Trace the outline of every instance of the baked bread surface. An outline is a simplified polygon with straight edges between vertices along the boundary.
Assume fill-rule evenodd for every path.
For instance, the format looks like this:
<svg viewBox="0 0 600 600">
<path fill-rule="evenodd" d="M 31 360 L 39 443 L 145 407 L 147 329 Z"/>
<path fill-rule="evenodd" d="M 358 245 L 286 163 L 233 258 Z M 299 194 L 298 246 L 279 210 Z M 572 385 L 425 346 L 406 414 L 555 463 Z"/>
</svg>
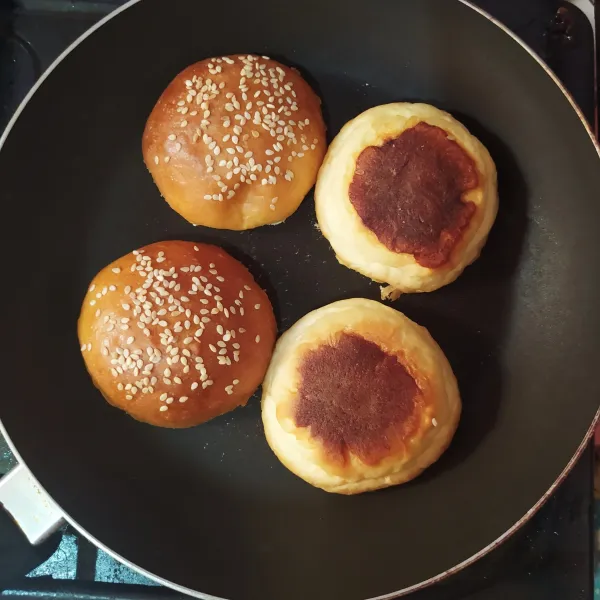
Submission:
<svg viewBox="0 0 600 600">
<path fill-rule="evenodd" d="M 283 464 L 308 483 L 330 492 L 353 494 L 403 483 L 415 477 L 439 458 L 451 441 L 459 421 L 461 405 L 456 379 L 443 352 L 426 330 L 392 308 L 370 300 L 357 298 L 336 302 L 308 314 L 291 327 L 279 340 L 263 385 L 262 418 L 268 443 Z"/>
<path fill-rule="evenodd" d="M 138 420 L 158 426 L 176 428 L 194 426 L 245 404 L 262 381 L 272 354 L 276 333 L 276 323 L 268 297 L 245 267 L 220 248 L 211 245 L 180 241 L 166 241 L 149 245 L 124 256 L 105 267 L 93 278 L 83 302 L 78 325 L 79 340 L 84 361 L 94 383 L 109 403 L 125 411 Z"/>
<path fill-rule="evenodd" d="M 427 104 L 394 103 L 369 109 L 345 125 L 331 144 L 319 173 L 315 194 L 318 224 L 342 264 L 386 285 L 382 296 L 397 297 L 400 293 L 433 291 L 455 280 L 465 268 L 478 257 L 496 217 L 498 204 L 496 167 L 487 149 L 460 123 L 449 114 Z"/>
<path fill-rule="evenodd" d="M 270 59 L 253 55 L 233 55 L 203 60 L 184 69 L 166 88 L 148 118 L 142 142 L 144 160 L 163 197 L 173 209 L 191 223 L 221 229 L 242 230 L 283 221 L 295 211 L 314 184 L 326 149 L 325 129 L 319 98 L 296 70 Z"/>
</svg>

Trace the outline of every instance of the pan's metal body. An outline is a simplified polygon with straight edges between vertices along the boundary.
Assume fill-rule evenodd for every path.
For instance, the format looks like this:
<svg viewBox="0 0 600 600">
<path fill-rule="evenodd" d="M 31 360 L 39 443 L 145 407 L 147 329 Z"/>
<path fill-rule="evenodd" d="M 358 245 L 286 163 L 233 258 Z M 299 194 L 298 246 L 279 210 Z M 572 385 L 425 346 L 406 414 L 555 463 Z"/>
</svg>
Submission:
<svg viewBox="0 0 600 600">
<path fill-rule="evenodd" d="M 257 600 L 391 597 L 412 590 L 468 563 L 510 533 L 540 503 L 577 455 L 596 415 L 599 393 L 600 307 L 600 161 L 589 131 L 557 82 L 527 50 L 493 22 L 458 0 L 378 0 L 370 2 L 308 0 L 295 7 L 275 0 L 210 7 L 194 0 L 146 0 L 132 4 L 77 45 L 39 86 L 7 133 L 0 155 L 2 202 L 10 209 L 4 257 L 5 372 L 0 403 L 2 422 L 17 452 L 72 522 L 105 548 L 161 581 L 198 596 Z M 451 111 L 487 145 L 499 169 L 501 206 L 496 225 L 480 259 L 453 284 L 435 293 L 402 297 L 393 305 L 431 330 L 456 370 L 465 409 L 455 441 L 439 462 L 411 484 L 353 498 L 328 495 L 305 484 L 281 466 L 264 441 L 257 396 L 246 407 L 195 429 L 174 432 L 141 425 L 107 405 L 90 383 L 77 346 L 75 323 L 86 284 L 100 267 L 134 248 L 159 239 L 178 238 L 218 243 L 247 264 L 272 298 L 282 331 L 311 309 L 353 295 L 378 298 L 378 286 L 340 265 L 315 226 L 312 195 L 285 224 L 241 233 L 190 227 L 162 201 L 142 163 L 140 144 L 145 120 L 161 90 L 182 67 L 204 57 L 235 52 L 259 52 L 299 66 L 323 98 L 330 137 L 349 119 L 370 106 L 391 101 L 418 99 Z"/>
</svg>

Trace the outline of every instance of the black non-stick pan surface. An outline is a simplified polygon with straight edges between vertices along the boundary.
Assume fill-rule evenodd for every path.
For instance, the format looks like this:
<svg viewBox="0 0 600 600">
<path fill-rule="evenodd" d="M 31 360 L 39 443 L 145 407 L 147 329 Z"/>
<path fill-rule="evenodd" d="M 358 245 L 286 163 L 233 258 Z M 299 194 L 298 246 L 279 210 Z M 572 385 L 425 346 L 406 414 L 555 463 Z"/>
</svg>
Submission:
<svg viewBox="0 0 600 600">
<path fill-rule="evenodd" d="M 403 593 L 456 569 L 492 547 L 535 509 L 578 453 L 594 419 L 600 396 L 600 166 L 598 151 L 574 107 L 542 64 L 501 28 L 459 0 L 308 0 L 292 4 L 278 0 L 207 2 L 196 0 L 141 0 L 108 21 L 73 49 L 41 84 L 12 127 L 0 153 L 0 186 L 3 208 L 3 370 L 0 404 L 3 423 L 22 459 L 75 524 L 108 549 L 155 576 L 196 593 L 237 600 L 359 600 Z M 190 226 L 161 199 L 142 161 L 141 138 L 146 118 L 164 87 L 184 66 L 206 57 L 237 52 L 267 54 L 298 67 L 322 97 L 330 138 L 355 115 L 376 104 L 403 100 L 428 102 L 451 112 L 487 145 L 499 169 L 500 212 L 482 257 L 453 284 L 435 293 L 403 296 L 392 305 L 431 330 L 456 370 L 465 409 L 455 440 L 439 462 L 410 484 L 355 497 L 333 496 L 309 486 L 286 470 L 270 451 L 263 434 L 258 394 L 242 409 L 190 430 L 171 431 L 140 424 L 108 405 L 90 383 L 76 340 L 76 318 L 89 280 L 105 264 L 139 246 L 163 239 L 186 239 L 220 244 L 248 266 L 273 300 L 281 332 L 312 309 L 349 296 L 379 297 L 379 286 L 337 263 L 331 249 L 316 227 L 312 194 L 285 224 L 232 233 Z"/>
</svg>

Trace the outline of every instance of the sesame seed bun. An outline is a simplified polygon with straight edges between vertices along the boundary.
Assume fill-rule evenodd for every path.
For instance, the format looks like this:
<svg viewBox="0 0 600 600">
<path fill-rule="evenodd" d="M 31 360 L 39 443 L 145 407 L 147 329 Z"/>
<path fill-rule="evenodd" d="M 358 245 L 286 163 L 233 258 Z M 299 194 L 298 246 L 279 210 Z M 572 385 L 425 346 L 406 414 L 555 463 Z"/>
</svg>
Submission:
<svg viewBox="0 0 600 600">
<path fill-rule="evenodd" d="M 270 300 L 243 265 L 216 246 L 178 241 L 167 241 L 153 244 L 122 257 L 100 271 L 93 280 L 84 299 L 78 325 L 79 342 L 86 366 L 95 384 L 109 403 L 125 411 L 138 420 L 162 427 L 179 428 L 194 426 L 245 404 L 262 381 L 270 359 L 276 335 L 276 325 Z"/>
<path fill-rule="evenodd" d="M 312 485 L 333 493 L 355 494 L 403 483 L 412 479 L 437 460 L 451 442 L 460 418 L 461 402 L 455 376 L 443 352 L 427 331 L 396 310 L 372 300 L 354 298 L 333 303 L 307 314 L 282 335 L 277 344 L 263 385 L 262 418 L 268 443 L 281 462 L 294 473 Z"/>
<path fill-rule="evenodd" d="M 370 108 L 346 124 L 331 144 L 319 174 L 315 192 L 316 213 L 320 229 L 332 245 L 339 262 L 387 286 L 381 296 L 395 298 L 401 293 L 433 291 L 452 282 L 478 257 L 496 217 L 498 204 L 496 168 L 487 148 L 450 114 L 426 104 L 394 103 Z"/>
<path fill-rule="evenodd" d="M 325 127 L 321 113 L 320 100 L 296 70 L 264 57 L 232 55 L 228 57 L 212 58 L 193 64 L 177 75 L 160 97 L 147 122 L 142 143 L 144 160 L 162 195 L 171 207 L 191 223 L 221 229 L 242 230 L 280 222 L 294 213 L 314 183 L 326 150 Z"/>
</svg>

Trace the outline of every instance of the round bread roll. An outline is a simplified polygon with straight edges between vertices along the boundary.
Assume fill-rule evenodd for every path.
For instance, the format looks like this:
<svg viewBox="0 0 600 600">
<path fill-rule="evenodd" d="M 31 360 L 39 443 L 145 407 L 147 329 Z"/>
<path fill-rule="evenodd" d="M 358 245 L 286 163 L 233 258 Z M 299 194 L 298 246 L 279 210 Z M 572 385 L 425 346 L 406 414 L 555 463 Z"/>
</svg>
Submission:
<svg viewBox="0 0 600 600">
<path fill-rule="evenodd" d="M 326 491 L 344 494 L 354 494 L 403 483 L 415 477 L 439 458 L 449 444 L 457 427 L 461 410 L 461 403 L 456 380 L 446 357 L 426 329 L 414 323 L 401 313 L 378 302 L 357 298 L 336 302 L 308 314 L 291 327 L 278 341 L 263 385 L 262 418 L 268 443 L 281 462 L 294 473 L 309 483 Z"/>
<path fill-rule="evenodd" d="M 79 341 L 86 366 L 95 384 L 109 403 L 125 411 L 138 420 L 162 427 L 179 428 L 194 426 L 245 404 L 262 380 L 271 357 L 276 334 L 276 324 L 269 299 L 244 266 L 218 247 L 181 241 L 167 241 L 153 244 L 122 257 L 99 272 L 93 280 L 84 300 L 78 325 Z"/>
<path fill-rule="evenodd" d="M 425 104 L 396 103 L 376 107 L 366 111 L 345 125 L 332 143 L 319 174 L 315 193 L 317 217 L 320 228 L 333 247 L 340 263 L 388 286 L 382 289 L 382 297 L 396 298 L 400 293 L 432 291 L 454 281 L 466 267 L 478 257 L 496 217 L 498 203 L 496 167 L 486 148 L 449 114 Z"/>
<path fill-rule="evenodd" d="M 143 136 L 143 155 L 146 164 L 164 198 L 173 209 L 193 224 L 223 229 L 242 230 L 280 222 L 294 213 L 314 183 L 326 149 L 325 129 L 319 99 L 297 71 L 268 58 L 250 55 L 234 55 L 204 60 L 188 67 L 171 82 L 158 101 L 149 118 Z"/>
</svg>

